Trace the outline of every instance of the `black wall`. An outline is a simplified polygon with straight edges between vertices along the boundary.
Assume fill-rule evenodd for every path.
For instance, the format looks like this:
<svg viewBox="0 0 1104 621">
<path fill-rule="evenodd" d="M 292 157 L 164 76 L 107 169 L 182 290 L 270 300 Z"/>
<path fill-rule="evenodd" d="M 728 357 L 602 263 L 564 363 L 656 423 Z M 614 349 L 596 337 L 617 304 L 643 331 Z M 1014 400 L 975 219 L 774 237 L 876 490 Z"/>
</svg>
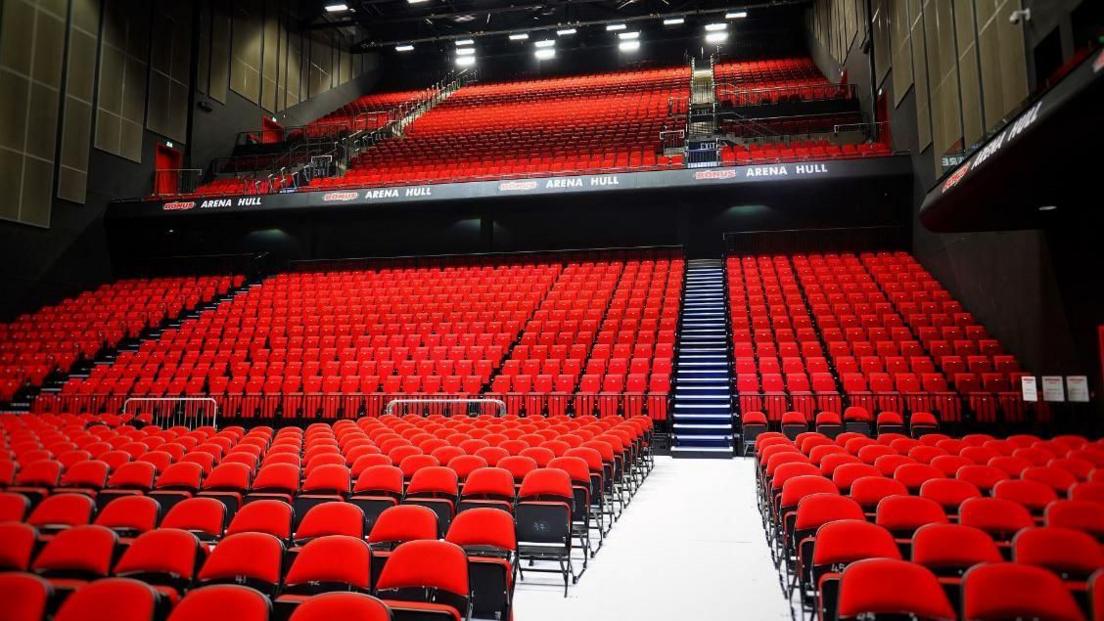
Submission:
<svg viewBox="0 0 1104 621">
<path fill-rule="evenodd" d="M 863 181 L 791 181 L 772 184 L 749 184 L 735 190 L 657 191 L 561 197 L 513 197 L 466 203 L 346 208 L 326 207 L 289 212 L 184 215 L 173 218 L 153 218 L 109 221 L 114 259 L 120 267 L 140 264 L 152 258 L 194 254 L 233 254 L 264 249 L 281 260 L 515 251 L 678 244 L 684 246 L 689 257 L 717 257 L 723 252 L 723 234 L 733 232 L 901 224 L 908 214 L 908 178 L 882 178 Z"/>
<path fill-rule="evenodd" d="M 117 276 L 102 216 L 111 200 L 147 195 L 153 187 L 154 154 L 157 145 L 165 142 L 165 137 L 144 129 L 141 164 L 90 147 L 86 203 L 81 205 L 55 198 L 52 208 L 51 227 L 44 229 L 0 220 L 0 321 L 10 320 L 17 315 L 95 287 Z M 259 129 L 263 112 L 259 105 L 249 102 L 234 92 L 228 91 L 226 104 L 209 100 L 213 111 L 207 112 L 195 106 L 189 144 L 185 144 L 186 167 L 205 168 L 213 158 L 230 155 L 237 132 Z M 379 58 L 371 54 L 374 69 L 356 79 L 278 114 L 276 119 L 286 126 L 302 125 L 339 107 L 371 89 L 379 79 Z M 110 242 L 121 245 L 142 244 L 141 240 L 114 238 Z M 132 264 L 127 270 L 138 272 Z"/>
<path fill-rule="evenodd" d="M 187 155 L 190 161 L 188 167 L 206 169 L 213 159 L 229 156 L 233 148 L 239 132 L 262 129 L 262 119 L 271 115 L 263 110 L 259 105 L 249 101 L 235 92 L 228 89 L 225 103 L 221 103 L 201 94 L 197 94 L 197 106 L 193 108 L 193 120 L 192 141 Z M 338 108 L 375 88 L 380 78 L 379 55 L 369 54 L 368 61 L 374 69 L 342 85 L 331 89 L 274 115 L 278 123 L 286 127 L 302 126 Z M 198 105 L 201 101 L 209 103 L 211 111 L 204 110 Z"/>
</svg>

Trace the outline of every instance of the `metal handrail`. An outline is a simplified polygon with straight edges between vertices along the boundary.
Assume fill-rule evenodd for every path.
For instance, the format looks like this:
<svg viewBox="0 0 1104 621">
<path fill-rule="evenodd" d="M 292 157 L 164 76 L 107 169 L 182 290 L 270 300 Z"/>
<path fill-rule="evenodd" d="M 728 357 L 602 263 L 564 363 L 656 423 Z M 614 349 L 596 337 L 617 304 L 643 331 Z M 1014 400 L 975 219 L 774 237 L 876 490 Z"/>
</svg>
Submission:
<svg viewBox="0 0 1104 621">
<path fill-rule="evenodd" d="M 185 426 L 191 429 L 208 426 L 217 429 L 218 409 L 218 402 L 213 397 L 128 397 L 123 403 L 121 411 L 124 416 L 133 415 L 140 418 L 148 414 L 150 419 L 149 423 L 164 427 Z M 191 408 L 188 404 L 203 405 L 210 405 L 210 417 L 205 416 L 196 409 Z M 139 413 L 132 412 L 132 404 L 138 406 Z M 151 407 L 140 407 L 144 405 Z"/>
<path fill-rule="evenodd" d="M 882 134 L 881 130 L 889 126 L 889 123 L 884 121 L 856 123 L 840 124 L 833 125 L 832 134 L 838 134 L 843 132 L 860 130 L 864 132 L 867 137 L 872 139 L 876 139 Z M 871 129 L 875 131 L 868 131 Z"/>
<path fill-rule="evenodd" d="M 213 395 L 182 395 L 178 397 L 148 397 L 113 394 L 87 394 L 43 393 L 33 403 L 32 410 L 36 412 L 114 413 L 122 411 L 128 400 L 141 400 L 175 402 L 194 400 L 213 401 L 218 407 L 216 414 L 222 418 L 323 418 L 367 416 L 379 416 L 385 413 L 385 404 L 398 400 L 424 400 L 424 410 L 454 411 L 461 400 L 486 401 L 485 405 L 497 406 L 496 401 L 504 402 L 509 413 L 524 412 L 529 415 L 574 413 L 578 414 L 632 412 L 648 413 L 669 401 L 669 392 L 523 393 L 489 391 L 479 394 L 382 392 L 348 392 L 326 393 L 298 392 L 256 393 Z"/>
<path fill-rule="evenodd" d="M 452 398 L 445 397 L 441 398 L 407 398 L 393 399 L 388 402 L 384 409 L 384 415 L 393 415 L 396 406 L 407 405 L 432 405 L 430 406 L 453 404 L 467 405 L 486 404 L 497 405 L 499 409 L 499 413 L 497 416 L 501 417 L 507 415 L 507 406 L 504 400 L 492 398 Z M 408 413 L 404 407 L 401 411 L 404 415 Z M 470 407 L 465 409 L 470 411 Z"/>
<path fill-rule="evenodd" d="M 884 391 L 860 391 L 807 392 L 781 391 L 745 392 L 737 390 L 732 398 L 737 410 L 743 413 L 754 411 L 770 412 L 778 416 L 787 411 L 802 412 L 810 421 L 820 411 L 830 411 L 842 414 L 846 408 L 854 406 L 863 407 L 872 415 L 887 411 L 905 415 L 917 412 L 929 412 L 937 414 L 944 423 L 969 421 L 971 417 L 988 416 L 996 420 L 998 416 L 1007 420 L 1025 419 L 1029 421 L 1040 413 L 1040 408 L 1048 407 L 1045 402 L 1026 402 L 1018 389 L 999 392 L 979 391 L 963 394 L 952 391 L 922 391 L 918 392 Z"/>
<path fill-rule="evenodd" d="M 724 82 L 715 82 L 716 92 L 719 97 L 729 97 L 735 100 L 735 105 L 757 105 L 764 101 L 773 102 L 786 95 L 797 95 L 804 101 L 817 101 L 837 99 L 855 99 L 856 86 L 852 84 L 834 84 L 830 83 L 768 87 L 742 87 L 738 83 Z M 816 96 L 818 93 L 827 93 L 827 96 Z"/>
</svg>

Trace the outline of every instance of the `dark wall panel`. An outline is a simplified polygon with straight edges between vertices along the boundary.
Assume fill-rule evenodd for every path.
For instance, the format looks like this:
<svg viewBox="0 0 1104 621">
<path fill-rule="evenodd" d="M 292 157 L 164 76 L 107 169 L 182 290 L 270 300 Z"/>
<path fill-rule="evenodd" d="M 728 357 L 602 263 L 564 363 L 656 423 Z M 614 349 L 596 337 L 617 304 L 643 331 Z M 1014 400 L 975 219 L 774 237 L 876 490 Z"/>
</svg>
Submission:
<svg viewBox="0 0 1104 621">
<path fill-rule="evenodd" d="M 915 217 L 924 195 L 939 177 L 929 138 L 917 131 L 918 101 L 911 75 L 897 76 L 901 70 L 911 74 L 916 68 L 910 63 L 900 65 L 910 56 L 894 52 L 892 69 L 880 86 L 890 103 L 890 127 L 895 149 L 912 151 L 914 182 L 911 196 L 905 197 L 912 210 L 912 251 L 920 262 L 1021 361 L 1022 366 L 1038 374 L 1087 374 L 1098 392 L 1102 390 L 1099 354 L 1096 344 L 1096 328 L 1104 322 L 1104 291 L 1099 285 L 1099 266 L 1104 264 L 1104 252 L 1098 239 L 1102 218 L 1097 214 L 1094 221 L 1060 221 L 1049 230 L 952 234 L 936 234 L 925 229 Z M 975 135 L 983 122 L 975 87 L 963 88 L 963 133 Z M 1052 25 L 1065 19 L 1045 11 L 1069 11 L 1068 2 L 1035 2 L 1033 20 Z M 955 41 L 959 64 L 969 63 L 974 53 L 968 36 Z M 850 75 L 863 75 L 853 70 L 868 63 L 863 53 L 854 49 L 844 64 Z M 990 27 L 1006 23 L 1010 2 L 1000 2 L 1003 22 L 987 21 Z M 887 0 L 891 16 L 905 4 L 907 0 Z M 1029 26 L 1026 41 L 1029 52 L 1043 36 L 1034 39 Z M 954 18 L 966 20 L 971 12 L 958 10 Z M 977 76 L 960 73 L 960 80 L 977 81 Z M 900 42 L 891 35 L 896 24 L 890 23 L 890 46 Z M 1014 83 L 1008 87 L 1022 95 L 1022 88 Z M 1004 66 L 1016 66 L 1015 59 L 1005 59 Z M 1002 89 L 1000 107 L 1008 106 Z M 898 85 L 905 85 L 905 92 L 897 91 Z M 991 123 L 987 114 L 983 123 Z"/>
</svg>

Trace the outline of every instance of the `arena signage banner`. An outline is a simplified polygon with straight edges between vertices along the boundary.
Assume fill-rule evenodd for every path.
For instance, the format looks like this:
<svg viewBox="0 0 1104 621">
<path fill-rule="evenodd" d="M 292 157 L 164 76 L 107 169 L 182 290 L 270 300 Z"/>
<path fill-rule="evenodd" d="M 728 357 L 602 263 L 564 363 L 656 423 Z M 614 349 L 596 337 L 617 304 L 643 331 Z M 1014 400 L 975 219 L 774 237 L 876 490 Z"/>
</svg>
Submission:
<svg viewBox="0 0 1104 621">
<path fill-rule="evenodd" d="M 998 175 L 1009 179 L 998 179 L 997 184 L 1005 188 L 1012 197 L 1027 195 L 1017 188 L 1017 184 L 1035 184 L 1035 179 L 1001 172 L 1002 160 L 1027 159 L 1038 156 L 1026 143 L 1048 132 L 1055 133 L 1051 126 L 1061 115 L 1062 110 L 1089 91 L 1103 77 L 1098 71 L 1104 64 L 1104 52 L 1080 65 L 1049 91 L 1026 107 L 991 138 L 972 149 L 971 154 L 948 175 L 939 180 L 929 191 L 921 207 L 921 219 L 927 226 L 932 226 L 933 213 L 939 211 L 941 216 L 960 207 L 969 209 L 979 201 L 963 187 L 981 183 L 984 178 Z M 1083 136 L 1068 135 L 1062 138 L 1072 140 L 1084 140 Z"/>
<path fill-rule="evenodd" d="M 240 213 L 265 210 L 360 207 L 411 203 L 493 199 L 523 196 L 546 196 L 575 193 L 614 192 L 684 189 L 688 190 L 730 186 L 736 191 L 740 185 L 751 183 L 789 183 L 803 180 L 861 178 L 903 175 L 908 173 L 908 159 L 902 156 L 880 158 L 688 169 L 535 178 L 376 188 L 348 188 L 307 192 L 293 192 L 253 196 L 214 197 L 179 199 L 164 201 L 122 201 L 114 203 L 109 211 L 113 217 L 137 217 L 210 213 Z"/>
</svg>

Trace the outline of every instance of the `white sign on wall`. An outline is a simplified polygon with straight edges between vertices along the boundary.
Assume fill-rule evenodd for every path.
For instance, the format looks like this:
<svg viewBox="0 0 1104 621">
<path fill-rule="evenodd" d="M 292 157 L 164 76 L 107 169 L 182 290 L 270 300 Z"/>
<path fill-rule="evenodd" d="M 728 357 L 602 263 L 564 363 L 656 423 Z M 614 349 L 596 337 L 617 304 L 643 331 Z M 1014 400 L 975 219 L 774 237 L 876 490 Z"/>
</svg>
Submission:
<svg viewBox="0 0 1104 621">
<path fill-rule="evenodd" d="M 1049 402 L 1065 402 L 1065 397 L 1064 382 L 1062 376 L 1042 376 L 1042 382 L 1043 400 Z"/>
<path fill-rule="evenodd" d="M 1038 394 L 1036 377 L 1032 376 L 1021 376 L 1021 386 L 1024 402 L 1038 402 Z"/>
<path fill-rule="evenodd" d="M 1066 376 L 1066 389 L 1068 396 L 1069 402 L 1089 402 L 1089 394 L 1087 376 Z"/>
</svg>

